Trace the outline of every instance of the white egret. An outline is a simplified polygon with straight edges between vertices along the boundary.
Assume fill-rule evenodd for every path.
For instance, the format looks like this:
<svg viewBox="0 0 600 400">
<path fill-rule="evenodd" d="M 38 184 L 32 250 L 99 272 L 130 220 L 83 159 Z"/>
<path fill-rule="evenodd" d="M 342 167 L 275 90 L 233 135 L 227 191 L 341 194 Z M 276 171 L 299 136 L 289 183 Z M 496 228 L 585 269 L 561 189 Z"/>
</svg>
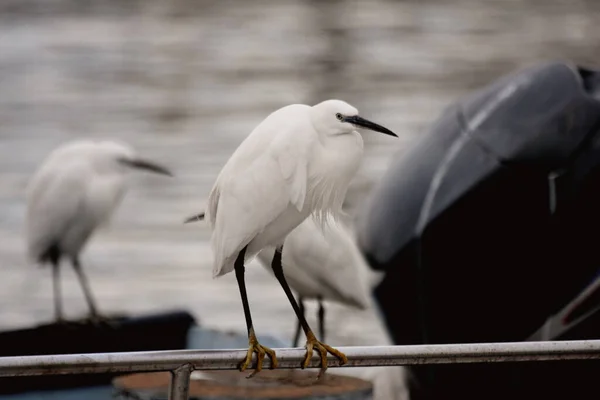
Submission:
<svg viewBox="0 0 600 400">
<path fill-rule="evenodd" d="M 163 167 L 137 157 L 134 151 L 127 145 L 111 141 L 78 140 L 64 144 L 52 151 L 35 173 L 27 188 L 27 237 L 29 257 L 40 264 L 50 263 L 53 269 L 54 304 L 56 320 L 64 323 L 62 309 L 59 270 L 59 265 L 62 257 L 70 258 L 89 307 L 90 319 L 95 322 L 99 321 L 100 317 L 86 277 L 82 270 L 78 256 L 96 228 L 107 222 L 115 209 L 122 199 L 126 189 L 126 176 L 128 171 L 134 168 L 143 169 L 160 174 L 171 175 L 169 171 Z"/>
<path fill-rule="evenodd" d="M 304 316 L 304 299 L 317 300 L 319 306 L 318 311 L 319 333 L 321 340 L 325 341 L 325 311 L 323 300 L 331 301 L 362 310 L 368 308 L 373 277 L 348 228 L 340 223 L 332 223 L 322 227 L 312 218 L 307 218 L 286 237 L 282 260 L 284 276 L 292 289 L 298 293 L 298 301 L 301 312 Z M 267 270 L 272 271 L 270 267 L 276 248 L 269 245 L 256 255 L 260 262 Z M 296 347 L 299 339 L 301 325 L 298 321 L 292 346 Z"/>
<path fill-rule="evenodd" d="M 342 365 L 348 361 L 344 354 L 317 339 L 303 316 L 284 276 L 281 257 L 285 237 L 310 215 L 322 222 L 330 215 L 337 216 L 345 196 L 350 181 L 358 169 L 363 153 L 363 139 L 356 129 L 365 128 L 386 134 L 396 136 L 392 131 L 360 117 L 356 108 L 341 100 L 328 100 L 313 106 L 294 104 L 276 110 L 260 123 L 238 147 L 220 172 L 209 196 L 206 217 L 212 230 L 211 245 L 214 253 L 213 276 L 217 277 L 235 271 L 244 310 L 249 339 L 248 353 L 239 368 L 243 371 L 250 365 L 253 353 L 257 353 L 256 369 L 249 377 L 260 371 L 266 354 L 271 358 L 273 369 L 277 364 L 275 352 L 259 343 L 255 334 L 246 292 L 244 276 L 246 260 L 254 256 L 267 245 L 276 247 L 271 265 L 275 276 L 284 290 L 307 337 L 306 356 L 301 367 L 307 366 L 315 349 L 321 354 L 321 375 L 327 367 L 327 351 L 337 357 Z"/>
</svg>

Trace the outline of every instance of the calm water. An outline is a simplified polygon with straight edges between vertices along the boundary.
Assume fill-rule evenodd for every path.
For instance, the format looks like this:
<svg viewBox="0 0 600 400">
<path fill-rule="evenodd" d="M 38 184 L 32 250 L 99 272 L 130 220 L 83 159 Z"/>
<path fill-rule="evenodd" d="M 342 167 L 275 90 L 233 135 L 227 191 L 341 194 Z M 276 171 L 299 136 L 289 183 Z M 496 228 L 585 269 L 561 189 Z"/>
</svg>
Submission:
<svg viewBox="0 0 600 400">
<path fill-rule="evenodd" d="M 236 146 L 266 114 L 287 103 L 314 103 L 332 97 L 342 98 L 359 107 L 361 114 L 397 131 L 399 140 L 365 132 L 367 154 L 348 201 L 352 212 L 392 158 L 407 149 L 445 105 L 499 75 L 541 61 L 567 58 L 594 67 L 600 50 L 600 3 L 593 0 L 547 1 L 536 7 L 525 1 L 333 1 L 327 2 L 161 1 L 156 0 L 91 2 L 15 0 L 0 4 L 0 262 L 0 326 L 10 328 L 47 321 L 53 317 L 50 271 L 27 264 L 22 230 L 25 186 L 40 160 L 60 142 L 81 137 L 113 137 L 130 142 L 141 153 L 169 165 L 178 176 L 173 180 L 140 174 L 132 176 L 132 188 L 109 227 L 91 241 L 82 259 L 102 311 L 136 313 L 184 307 L 194 313 L 202 325 L 243 332 L 244 320 L 234 275 L 212 280 L 208 230 L 204 224 L 182 225 L 181 219 L 204 207 L 204 202 L 217 173 Z M 247 286 L 256 327 L 259 333 L 270 333 L 291 339 L 295 317 L 275 279 L 255 263 L 248 270 Z M 358 313 L 335 305 L 329 308 L 330 343 L 337 345 L 373 345 L 390 343 L 375 312 Z M 63 274 L 66 313 L 73 318 L 87 311 L 73 272 L 65 267 Z M 370 369 L 368 373 L 379 376 L 378 398 L 392 398 L 385 391 L 397 370 Z M 309 322 L 315 321 L 310 307 Z"/>
</svg>

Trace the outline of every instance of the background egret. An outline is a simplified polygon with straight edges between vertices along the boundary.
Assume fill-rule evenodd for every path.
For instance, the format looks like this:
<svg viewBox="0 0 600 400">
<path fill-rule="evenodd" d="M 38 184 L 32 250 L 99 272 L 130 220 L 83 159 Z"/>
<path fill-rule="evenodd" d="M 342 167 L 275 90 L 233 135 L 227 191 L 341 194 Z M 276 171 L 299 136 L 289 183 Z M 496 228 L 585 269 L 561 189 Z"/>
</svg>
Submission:
<svg viewBox="0 0 600 400">
<path fill-rule="evenodd" d="M 323 302 L 328 300 L 362 310 L 366 310 L 370 303 L 371 289 L 381 276 L 369 268 L 360 252 L 348 227 L 339 221 L 322 226 L 312 218 L 307 218 L 285 238 L 286 247 L 282 254 L 283 271 L 290 288 L 298 293 L 298 305 L 303 316 L 305 311 L 304 300 L 309 299 L 317 300 L 319 307 L 318 314 L 320 339 L 325 340 L 325 310 Z M 271 264 L 276 248 L 272 246 L 267 246 L 257 254 L 257 258 L 267 271 L 272 272 Z M 188 218 L 183 222 L 187 223 L 204 219 L 204 212 Z M 293 344 L 297 346 L 301 328 L 300 322 L 298 319 Z"/>
<path fill-rule="evenodd" d="M 304 299 L 313 299 L 318 301 L 318 312 L 319 332 L 321 340 L 325 341 L 325 309 L 322 300 L 328 300 L 362 310 L 369 306 L 374 273 L 367 265 L 354 240 L 349 229 L 341 222 L 335 222 L 321 228 L 313 218 L 307 218 L 286 237 L 285 250 L 282 254 L 283 271 L 290 286 L 298 295 L 298 303 L 304 316 Z M 260 251 L 256 257 L 268 271 L 276 249 L 271 246 Z M 301 327 L 298 321 L 292 346 L 297 346 Z"/>
<path fill-rule="evenodd" d="M 245 370 L 251 362 L 253 351 L 258 355 L 256 369 L 250 376 L 261 370 L 265 353 L 271 358 L 273 368 L 277 365 L 274 351 L 260 344 L 255 335 L 244 282 L 245 261 L 267 246 L 276 246 L 271 266 L 275 275 L 285 292 L 307 337 L 306 347 L 307 351 L 302 367 L 306 367 L 314 349 L 320 352 L 322 372 L 327 368 L 327 351 L 336 356 L 343 365 L 347 360 L 344 354 L 317 339 L 303 316 L 285 279 L 281 261 L 281 254 L 285 236 L 310 215 L 323 223 L 329 215 L 336 215 L 341 208 L 350 181 L 358 169 L 363 153 L 363 141 L 356 128 L 364 128 L 395 136 L 390 130 L 360 117 L 356 108 L 340 100 L 328 100 L 313 106 L 295 104 L 278 109 L 261 122 L 239 146 L 222 169 L 209 195 L 206 217 L 213 232 L 211 242 L 214 255 L 213 276 L 218 277 L 235 270 L 245 315 L 249 339 L 249 347 L 246 359 L 241 363 L 241 371 Z"/>
<path fill-rule="evenodd" d="M 96 228 L 102 224 L 107 222 L 115 209 L 122 199 L 126 189 L 126 175 L 132 168 L 143 169 L 156 173 L 172 175 L 166 168 L 137 157 L 133 149 L 124 144 L 111 141 L 81 141 L 64 143 L 50 154 L 35 173 L 27 189 L 27 233 L 28 251 L 30 258 L 42 264 L 48 263 L 52 264 L 55 310 L 55 315 L 58 322 L 63 322 L 59 273 L 59 264 L 63 256 L 69 258 L 76 273 L 89 307 L 90 319 L 95 322 L 99 321 L 100 317 L 86 277 L 82 270 L 78 255 Z"/>
</svg>

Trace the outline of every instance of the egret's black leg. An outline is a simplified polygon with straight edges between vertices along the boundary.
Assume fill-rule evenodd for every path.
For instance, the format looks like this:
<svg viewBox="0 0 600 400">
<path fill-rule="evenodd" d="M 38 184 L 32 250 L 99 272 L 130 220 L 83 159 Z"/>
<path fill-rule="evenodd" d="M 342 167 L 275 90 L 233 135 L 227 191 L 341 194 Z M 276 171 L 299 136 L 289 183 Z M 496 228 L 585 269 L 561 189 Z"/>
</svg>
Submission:
<svg viewBox="0 0 600 400">
<path fill-rule="evenodd" d="M 54 303 L 55 313 L 55 318 L 57 323 L 63 323 L 64 321 L 62 309 L 62 300 L 60 282 L 60 278 L 59 261 L 52 261 L 53 286 Z"/>
<path fill-rule="evenodd" d="M 297 319 L 296 322 L 296 329 L 293 343 L 292 347 L 296 347 L 298 346 L 299 336 L 300 338 L 301 325 L 299 319 Z M 301 312 L 304 317 L 305 314 L 305 310 L 303 298 L 300 296 L 298 296 L 298 301 L 300 309 Z"/>
<path fill-rule="evenodd" d="M 318 303 L 319 307 L 318 312 L 318 318 L 320 330 L 320 334 L 321 340 L 325 341 L 325 308 L 324 308 L 322 296 L 318 296 Z"/>
<path fill-rule="evenodd" d="M 244 247 L 240 252 L 234 264 L 234 268 L 237 281 L 241 297 L 248 332 L 249 336 L 253 330 L 253 326 L 245 284 L 245 271 L 244 260 L 245 254 L 247 247 Z"/>
<path fill-rule="evenodd" d="M 72 263 L 86 299 L 89 308 L 90 318 L 92 321 L 97 322 L 100 320 L 100 317 L 93 297 L 91 291 L 88 281 L 82 269 L 79 261 L 77 258 L 73 258 Z"/>
<path fill-rule="evenodd" d="M 257 352 L 257 364 L 255 370 L 247 377 L 249 378 L 261 371 L 265 354 L 268 355 L 271 360 L 271 368 L 275 368 L 277 365 L 277 361 L 275 353 L 272 349 L 261 345 L 258 341 L 255 334 L 253 326 L 245 284 L 245 268 L 244 263 L 246 250 L 246 246 L 240 252 L 234 264 L 235 272 L 243 305 L 244 313 L 248 332 L 249 346 L 246 358 L 240 365 L 240 370 L 243 371 L 251 364 L 253 352 Z"/>
<path fill-rule="evenodd" d="M 347 357 L 341 352 L 322 342 L 318 341 L 308 324 L 298 305 L 284 276 L 282 262 L 282 256 L 283 246 L 276 248 L 272 263 L 272 268 L 275 275 L 287 296 L 307 337 L 306 347 L 307 351 L 306 356 L 301 367 L 305 369 L 308 365 L 312 356 L 313 349 L 319 351 L 321 359 L 321 370 L 318 377 L 321 377 L 323 373 L 327 368 L 327 352 L 337 357 L 340 361 L 340 365 L 347 363 Z"/>
</svg>

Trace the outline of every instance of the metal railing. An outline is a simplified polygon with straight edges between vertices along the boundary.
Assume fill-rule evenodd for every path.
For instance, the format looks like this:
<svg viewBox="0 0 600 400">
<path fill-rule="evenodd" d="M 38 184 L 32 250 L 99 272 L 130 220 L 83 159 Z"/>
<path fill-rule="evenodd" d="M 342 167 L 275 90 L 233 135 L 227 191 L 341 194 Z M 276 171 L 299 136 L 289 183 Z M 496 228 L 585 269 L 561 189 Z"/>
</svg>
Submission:
<svg viewBox="0 0 600 400">
<path fill-rule="evenodd" d="M 245 356 L 247 350 L 191 350 L 140 352 L 78 354 L 37 356 L 9 357 L 0 357 L 0 377 L 4 377 L 90 373 L 108 373 L 170 371 L 172 375 L 169 393 L 169 400 L 188 400 L 190 377 L 192 370 L 234 370 Z M 392 346 L 348 347 L 339 347 L 348 357 L 348 363 L 342 367 L 393 366 L 428 364 L 513 362 L 588 359 L 600 359 L 600 340 L 582 340 L 578 341 L 553 341 L 531 342 L 463 344 Z M 305 350 L 301 348 L 276 349 L 279 364 L 278 368 L 292 369 L 298 368 L 305 355 Z M 318 368 L 321 363 L 316 354 L 308 367 Z M 338 363 L 335 358 L 329 357 L 330 367 L 337 367 Z M 264 368 L 270 368 L 270 360 L 266 358 Z"/>
</svg>

